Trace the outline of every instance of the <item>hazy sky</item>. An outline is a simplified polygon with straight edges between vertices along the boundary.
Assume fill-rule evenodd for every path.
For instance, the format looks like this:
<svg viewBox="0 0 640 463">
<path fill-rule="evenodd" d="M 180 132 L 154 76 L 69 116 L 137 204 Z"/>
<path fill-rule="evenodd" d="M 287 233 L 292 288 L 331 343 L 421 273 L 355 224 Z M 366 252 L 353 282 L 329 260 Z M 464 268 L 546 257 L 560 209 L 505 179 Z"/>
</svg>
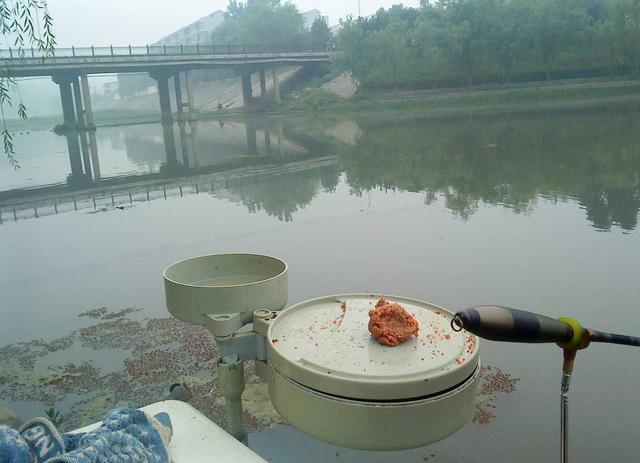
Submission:
<svg viewBox="0 0 640 463">
<path fill-rule="evenodd" d="M 156 0 L 48 0 L 49 9 L 54 21 L 54 32 L 60 47 L 75 45 L 94 45 L 98 46 L 136 44 L 140 45 L 154 42 L 177 29 L 192 22 L 197 19 L 216 10 L 225 10 L 228 0 L 184 0 L 180 1 Z M 337 24 L 339 19 L 349 14 L 357 16 L 358 8 L 357 0 L 293 0 L 301 12 L 316 8 L 329 17 L 330 25 Z M 381 7 L 387 8 L 400 1 L 386 0 L 361 0 L 362 15 L 369 15 Z M 419 0 L 401 2 L 406 6 L 419 6 Z"/>
</svg>

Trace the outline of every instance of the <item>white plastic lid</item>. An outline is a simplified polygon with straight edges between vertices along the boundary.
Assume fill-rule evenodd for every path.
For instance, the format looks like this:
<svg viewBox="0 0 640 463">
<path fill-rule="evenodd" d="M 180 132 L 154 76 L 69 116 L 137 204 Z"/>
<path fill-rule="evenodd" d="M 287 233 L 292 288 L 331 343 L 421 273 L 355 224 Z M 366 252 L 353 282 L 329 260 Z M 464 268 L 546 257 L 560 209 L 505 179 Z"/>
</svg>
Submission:
<svg viewBox="0 0 640 463">
<path fill-rule="evenodd" d="M 384 296 L 388 301 L 400 303 L 406 311 L 414 315 L 419 324 L 419 335 L 395 347 L 380 345 L 368 332 L 369 312 L 382 296 L 367 294 L 345 294 L 319 298 L 299 303 L 284 310 L 271 322 L 268 333 L 269 364 L 282 374 L 307 387 L 328 394 L 362 400 L 409 400 L 442 393 L 463 383 L 476 369 L 478 362 L 478 339 L 469 333 L 452 331 L 450 324 L 453 314 L 439 307 L 421 301 L 395 296 Z M 342 303 L 346 303 L 346 309 L 342 309 Z"/>
</svg>

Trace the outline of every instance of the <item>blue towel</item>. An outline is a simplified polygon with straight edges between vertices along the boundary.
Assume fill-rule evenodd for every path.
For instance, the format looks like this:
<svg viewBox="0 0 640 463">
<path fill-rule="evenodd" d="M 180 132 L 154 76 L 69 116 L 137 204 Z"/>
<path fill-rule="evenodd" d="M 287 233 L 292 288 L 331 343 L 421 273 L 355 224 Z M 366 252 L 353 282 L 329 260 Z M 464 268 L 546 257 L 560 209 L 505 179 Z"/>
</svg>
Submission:
<svg viewBox="0 0 640 463">
<path fill-rule="evenodd" d="M 30 447 L 19 432 L 5 425 L 0 425 L 0 463 L 31 463 L 32 461 Z"/>
<path fill-rule="evenodd" d="M 172 435 L 171 422 L 166 412 L 151 416 L 139 410 L 130 408 L 121 408 L 110 411 L 105 417 L 100 427 L 91 432 L 60 435 L 51 422 L 43 418 L 36 418 L 24 424 L 20 429 L 20 433 L 5 426 L 0 426 L 0 463 L 118 463 L 122 462 L 135 463 L 169 463 L 168 445 Z"/>
</svg>

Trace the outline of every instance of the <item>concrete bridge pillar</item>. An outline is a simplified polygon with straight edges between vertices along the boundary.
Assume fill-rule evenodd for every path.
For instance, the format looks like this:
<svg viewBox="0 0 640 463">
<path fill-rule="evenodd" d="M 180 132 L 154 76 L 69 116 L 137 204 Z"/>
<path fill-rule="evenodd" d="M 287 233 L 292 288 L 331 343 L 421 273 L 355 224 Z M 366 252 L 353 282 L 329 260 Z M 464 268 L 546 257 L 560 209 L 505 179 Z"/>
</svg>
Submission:
<svg viewBox="0 0 640 463">
<path fill-rule="evenodd" d="M 276 130 L 277 137 L 278 153 L 281 157 L 283 154 L 284 142 L 283 127 L 282 123 L 277 123 Z"/>
<path fill-rule="evenodd" d="M 261 68 L 259 72 L 260 89 L 261 91 L 260 96 L 262 101 L 266 101 L 266 77 L 264 68 Z"/>
<path fill-rule="evenodd" d="M 198 146 L 197 139 L 198 135 L 197 130 L 197 121 L 191 119 L 190 124 L 190 129 L 191 141 L 193 157 L 193 163 L 194 167 L 199 167 L 198 152 Z"/>
<path fill-rule="evenodd" d="M 71 83 L 76 77 L 72 75 L 68 75 L 54 75 L 53 80 L 59 87 L 63 113 L 63 126 L 65 130 L 76 130 L 77 124 Z"/>
<path fill-rule="evenodd" d="M 173 123 L 173 119 L 171 107 L 171 101 L 168 82 L 171 74 L 167 72 L 159 72 L 157 73 L 150 73 L 151 78 L 157 81 L 159 98 L 161 113 L 161 120 L 163 124 Z"/>
<path fill-rule="evenodd" d="M 275 65 L 272 70 L 273 89 L 274 91 L 274 101 L 277 105 L 281 103 L 279 81 L 277 75 L 277 68 Z"/>
<path fill-rule="evenodd" d="M 252 106 L 253 102 L 252 91 L 251 77 L 251 73 L 248 71 L 241 75 L 242 84 L 243 104 L 244 108 L 248 109 Z"/>
<path fill-rule="evenodd" d="M 91 157 L 91 161 L 93 173 L 93 178 L 95 182 L 100 182 L 101 178 L 101 175 L 99 159 L 95 131 L 89 131 L 89 145 Z"/>
<path fill-rule="evenodd" d="M 192 82 L 192 75 L 190 69 L 185 72 L 185 80 L 187 96 L 187 103 L 189 114 L 189 120 L 191 121 L 196 120 L 196 117 L 194 107 L 194 102 Z"/>
<path fill-rule="evenodd" d="M 77 128 L 82 129 L 84 126 L 84 115 L 82 97 L 80 91 L 79 76 L 74 76 L 71 82 L 73 92 L 73 96 L 75 105 L 75 109 Z"/>
<path fill-rule="evenodd" d="M 190 162 L 189 159 L 189 153 L 187 143 L 186 125 L 184 120 L 179 120 L 178 123 L 180 137 L 180 141 L 183 163 L 184 167 L 189 167 Z"/>
<path fill-rule="evenodd" d="M 83 166 L 78 135 L 78 133 L 74 131 L 70 131 L 65 134 L 67 140 L 70 165 L 71 169 L 71 173 L 69 181 L 76 184 L 81 182 L 81 180 L 84 176 Z"/>
<path fill-rule="evenodd" d="M 158 88 L 160 104 L 161 114 L 161 119 L 163 123 L 172 123 L 173 121 L 170 96 L 168 82 L 168 77 L 158 78 Z"/>
<path fill-rule="evenodd" d="M 264 132 L 265 148 L 267 153 L 271 154 L 271 141 L 270 134 L 269 130 L 267 126 L 264 127 Z"/>
<path fill-rule="evenodd" d="M 80 77 L 82 89 L 82 97 L 84 104 L 84 113 L 86 120 L 86 124 L 87 128 L 91 130 L 95 129 L 94 117 L 93 114 L 88 81 L 88 77 L 86 73 L 82 73 Z"/>
<path fill-rule="evenodd" d="M 78 132 L 80 144 L 85 176 L 89 179 L 93 179 L 92 171 L 92 167 L 90 155 L 89 146 L 87 138 L 87 132 L 83 131 Z"/>
<path fill-rule="evenodd" d="M 100 179 L 100 169 L 97 154 L 97 143 L 95 137 L 95 128 L 91 106 L 87 75 L 70 73 L 58 73 L 52 76 L 54 82 L 59 86 L 64 120 L 62 128 L 66 136 L 70 161 L 71 173 L 69 180 L 75 185 L 84 184 L 93 177 L 96 181 Z"/>
<path fill-rule="evenodd" d="M 180 76 L 180 72 L 176 72 L 173 77 L 174 81 L 175 95 L 177 110 L 177 120 L 184 120 L 184 111 L 182 95 L 182 88 Z"/>
<path fill-rule="evenodd" d="M 91 156 L 91 161 L 93 173 L 93 177 L 95 181 L 100 181 L 101 175 L 98 154 L 97 143 L 95 133 L 95 125 L 93 115 L 87 74 L 83 73 L 80 77 L 82 90 L 82 99 L 84 103 L 84 112 L 86 127 L 89 132 L 89 148 Z"/>
<path fill-rule="evenodd" d="M 171 170 L 175 170 L 177 163 L 177 155 L 176 148 L 174 131 L 172 122 L 168 123 L 162 123 L 163 131 L 163 137 L 165 148 L 167 164 Z"/>
<path fill-rule="evenodd" d="M 258 155 L 257 144 L 257 140 L 256 129 L 255 124 L 251 121 L 247 120 L 245 121 L 246 131 L 246 138 L 248 150 L 248 153 L 252 155 Z"/>
<path fill-rule="evenodd" d="M 63 113 L 64 125 L 68 130 L 76 129 L 76 121 L 73 102 L 73 97 L 70 82 L 63 82 L 59 84 L 60 90 Z"/>
<path fill-rule="evenodd" d="M 161 113 L 161 119 L 163 130 L 163 138 L 168 169 L 171 172 L 176 170 L 178 164 L 177 159 L 176 141 L 175 138 L 170 93 L 168 79 L 173 75 L 175 80 L 175 73 L 168 71 L 150 72 L 150 77 L 157 81 Z"/>
<path fill-rule="evenodd" d="M 89 145 L 87 139 L 84 109 L 83 108 L 83 101 L 80 88 L 79 76 L 73 77 L 72 85 L 75 104 L 77 127 L 77 129 L 81 131 L 79 135 L 82 156 L 85 174 L 91 176 L 91 165 L 89 149 Z"/>
</svg>

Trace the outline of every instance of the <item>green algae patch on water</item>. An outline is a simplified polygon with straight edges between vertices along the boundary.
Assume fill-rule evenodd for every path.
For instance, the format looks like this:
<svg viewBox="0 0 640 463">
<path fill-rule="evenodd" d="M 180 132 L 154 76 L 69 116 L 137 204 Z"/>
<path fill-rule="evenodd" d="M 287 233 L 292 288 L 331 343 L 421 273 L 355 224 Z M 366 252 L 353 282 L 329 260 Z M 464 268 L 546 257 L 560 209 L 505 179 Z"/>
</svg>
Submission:
<svg viewBox="0 0 640 463">
<path fill-rule="evenodd" d="M 33 403 L 42 403 L 42 414 L 45 408 L 53 406 L 62 413 L 66 429 L 72 429 L 86 423 L 99 420 L 106 411 L 124 404 L 138 407 L 166 398 L 169 386 L 183 377 L 200 378 L 198 388 L 217 391 L 213 383 L 216 355 L 215 346 L 211 337 L 204 329 L 186 324 L 174 319 L 130 319 L 126 317 L 138 310 L 133 308 L 111 311 L 101 308 L 82 313 L 81 317 L 94 321 L 89 325 L 72 331 L 64 337 L 49 341 L 38 339 L 0 347 L 0 397 L 20 415 L 33 414 Z M 215 420 L 219 411 L 204 408 Z"/>
<path fill-rule="evenodd" d="M 8 406 L 24 420 L 32 417 L 34 403 L 41 403 L 41 415 L 50 406 L 62 413 L 64 431 L 100 420 L 107 411 L 122 406 L 140 407 L 167 398 L 170 385 L 177 382 L 185 383 L 192 392 L 191 404 L 223 428 L 226 424 L 224 401 L 217 386 L 217 368 L 218 354 L 212 336 L 203 328 L 185 323 L 172 318 L 126 318 L 140 310 L 135 308 L 115 310 L 100 308 L 84 312 L 80 316 L 92 323 L 53 340 L 38 339 L 0 346 L 0 405 Z M 249 432 L 284 423 L 271 403 L 266 385 L 257 376 L 252 362 L 245 362 L 246 387 L 243 396 L 245 424 Z M 482 377 L 476 401 L 476 410 L 472 422 L 486 425 L 496 418 L 494 413 L 501 396 L 515 391 L 518 380 L 496 367 L 486 366 L 482 368 Z"/>
</svg>

